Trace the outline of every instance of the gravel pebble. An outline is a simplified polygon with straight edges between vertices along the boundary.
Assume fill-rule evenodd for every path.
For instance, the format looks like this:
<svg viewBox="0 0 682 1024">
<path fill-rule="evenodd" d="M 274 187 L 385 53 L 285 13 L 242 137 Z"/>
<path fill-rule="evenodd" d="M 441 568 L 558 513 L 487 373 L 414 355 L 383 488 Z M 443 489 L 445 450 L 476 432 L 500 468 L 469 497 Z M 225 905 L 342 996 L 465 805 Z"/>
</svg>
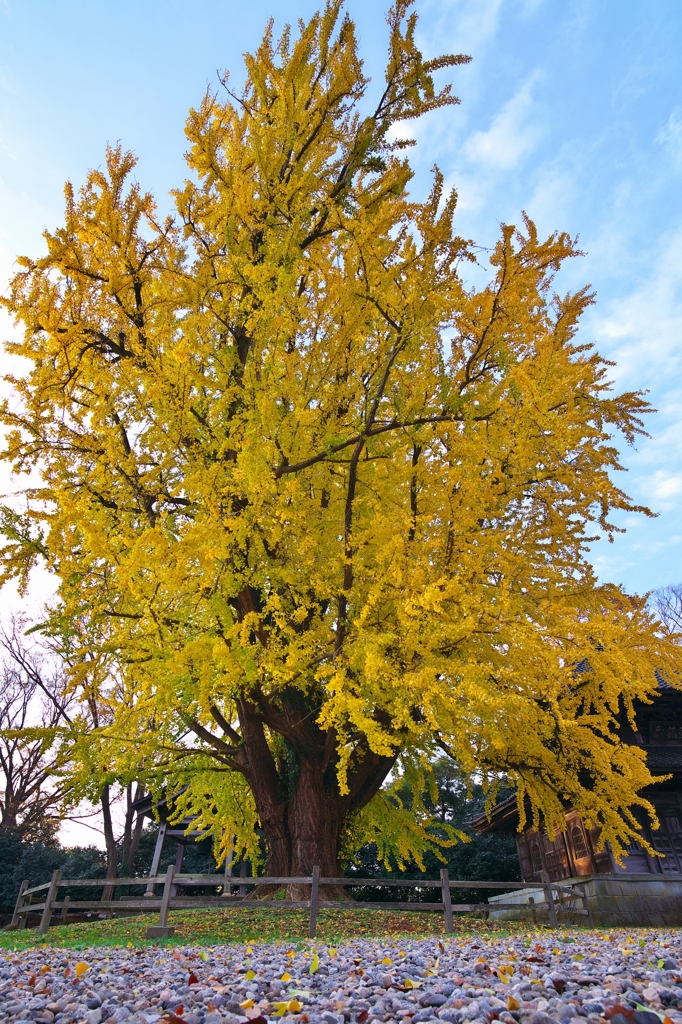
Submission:
<svg viewBox="0 0 682 1024">
<path fill-rule="evenodd" d="M 608 1024 L 682 1024 L 682 931 L 607 930 L 523 935 L 391 941 L 362 939 L 333 948 L 311 942 L 294 949 L 281 943 L 246 946 L 112 948 L 102 947 L 79 951 L 46 947 L 0 954 L 0 1024 L 247 1024 L 257 1018 L 295 1024 L 485 1024 Z"/>
</svg>

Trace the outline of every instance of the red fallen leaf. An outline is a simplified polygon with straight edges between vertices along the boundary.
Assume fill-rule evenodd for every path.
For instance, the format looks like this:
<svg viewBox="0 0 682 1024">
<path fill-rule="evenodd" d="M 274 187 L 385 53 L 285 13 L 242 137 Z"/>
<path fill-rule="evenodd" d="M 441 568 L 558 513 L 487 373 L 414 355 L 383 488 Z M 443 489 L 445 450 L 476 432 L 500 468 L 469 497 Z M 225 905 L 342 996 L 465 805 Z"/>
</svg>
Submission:
<svg viewBox="0 0 682 1024">
<path fill-rule="evenodd" d="M 181 1016 L 184 1012 L 184 1007 L 180 1005 L 180 1006 L 176 1007 L 175 1012 L 176 1016 Z"/>
<path fill-rule="evenodd" d="M 442 942 L 439 941 L 438 944 L 441 953 L 445 953 L 445 948 Z"/>
<path fill-rule="evenodd" d="M 190 974 L 188 980 L 188 985 L 198 984 L 199 980 L 195 974 L 193 973 L 195 972 L 190 972 Z"/>
<path fill-rule="evenodd" d="M 541 946 L 541 944 L 537 943 L 533 948 L 535 952 L 539 953 L 543 953 L 545 952 L 544 947 Z"/>
<path fill-rule="evenodd" d="M 554 987 L 558 994 L 562 994 L 566 986 L 566 982 L 562 979 L 553 979 L 552 983 Z"/>
<path fill-rule="evenodd" d="M 270 1024 L 265 1017 L 261 1015 L 258 1016 L 250 1020 L 249 1024 Z"/>
<path fill-rule="evenodd" d="M 161 1017 L 160 1020 L 163 1024 L 184 1024 L 182 1018 L 177 1016 L 173 1013 L 168 1012 Z"/>
<path fill-rule="evenodd" d="M 364 1024 L 364 1021 L 366 1021 L 370 1013 L 366 1010 L 363 1010 L 357 1017 L 358 1024 Z"/>
<path fill-rule="evenodd" d="M 628 1021 L 632 1022 L 634 1018 L 634 1011 L 631 1007 L 618 1004 L 617 1005 L 608 1007 L 604 1010 L 604 1015 L 607 1020 L 611 1020 L 616 1014 L 622 1014 Z"/>
<path fill-rule="evenodd" d="M 528 956 L 525 958 L 527 963 L 528 962 L 537 963 L 541 963 L 543 962 L 542 958 L 535 956 Z"/>
</svg>

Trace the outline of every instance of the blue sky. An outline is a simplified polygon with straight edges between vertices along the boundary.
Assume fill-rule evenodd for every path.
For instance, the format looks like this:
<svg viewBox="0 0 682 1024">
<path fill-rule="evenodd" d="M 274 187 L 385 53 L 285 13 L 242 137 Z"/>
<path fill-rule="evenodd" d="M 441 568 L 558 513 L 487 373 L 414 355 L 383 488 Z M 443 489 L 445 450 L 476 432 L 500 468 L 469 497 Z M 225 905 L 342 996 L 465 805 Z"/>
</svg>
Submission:
<svg viewBox="0 0 682 1024">
<path fill-rule="evenodd" d="M 414 194 L 427 190 L 429 168 L 436 161 L 459 193 L 458 231 L 486 247 L 494 243 L 500 221 L 515 222 L 525 208 L 545 233 L 559 227 L 579 236 L 587 255 L 564 272 L 558 284 L 564 290 L 592 282 L 599 300 L 585 321 L 581 337 L 617 363 L 612 373 L 619 389 L 647 388 L 659 413 L 649 419 L 650 436 L 624 455 L 630 471 L 623 484 L 636 501 L 650 504 L 659 518 L 627 517 L 628 532 L 613 544 L 597 543 L 593 555 L 601 577 L 640 591 L 682 580 L 682 191 L 682 4 L 675 0 L 417 0 L 422 48 L 430 55 L 444 51 L 469 52 L 473 64 L 455 71 L 454 84 L 462 106 L 433 114 L 416 126 Z M 39 254 L 42 228 L 60 224 L 64 179 L 81 184 L 88 168 L 101 164 L 105 143 L 119 141 L 139 154 L 138 179 L 167 208 L 167 191 L 183 181 L 184 117 L 223 67 L 231 70 L 233 84 L 242 80 L 242 52 L 256 47 L 268 16 L 274 15 L 277 26 L 310 15 L 317 5 L 307 0 L 252 0 L 248 4 L 227 0 L 0 0 L 0 287 L 4 287 L 17 253 Z M 347 9 L 356 21 L 367 69 L 379 86 L 386 46 L 383 3 L 347 0 Z M 6 338 L 12 327 L 3 320 L 0 335 Z"/>
</svg>

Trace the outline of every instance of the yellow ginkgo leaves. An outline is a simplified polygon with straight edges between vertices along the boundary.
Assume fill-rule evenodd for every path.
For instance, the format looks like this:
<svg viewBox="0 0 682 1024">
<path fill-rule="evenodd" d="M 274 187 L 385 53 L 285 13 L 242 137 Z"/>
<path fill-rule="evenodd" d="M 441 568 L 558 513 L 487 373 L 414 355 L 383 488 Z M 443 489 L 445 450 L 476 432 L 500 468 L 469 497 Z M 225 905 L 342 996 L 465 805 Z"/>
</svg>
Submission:
<svg viewBox="0 0 682 1024">
<path fill-rule="evenodd" d="M 175 195 L 175 215 L 165 221 L 133 177 L 135 157 L 114 147 L 79 189 L 67 186 L 64 224 L 45 234 L 45 254 L 22 259 L 2 304 L 20 328 L 7 346 L 17 373 L 0 408 L 7 471 L 31 479 L 11 508 L 0 508 L 0 579 L 26 584 L 37 561 L 55 575 L 55 598 L 42 626 L 68 657 L 66 688 L 75 708 L 72 727 L 58 730 L 59 761 L 77 793 L 121 778 L 178 795 L 173 810 L 216 839 L 222 857 L 231 842 L 257 863 L 262 829 L 274 877 L 310 878 L 310 850 L 324 851 L 322 878 L 338 878 L 341 850 L 375 842 L 380 860 L 417 861 L 462 837 L 447 823 L 433 830 L 427 766 L 435 746 L 452 752 L 465 775 L 517 788 L 521 816 L 529 806 L 550 832 L 565 825 L 565 800 L 601 828 L 615 855 L 640 836 L 632 808 L 651 781 L 644 750 L 620 743 L 618 726 L 655 690 L 656 672 L 678 686 L 682 648 L 664 636 L 642 599 L 600 582 L 589 561 L 589 539 L 638 510 L 619 487 L 619 434 L 632 443 L 648 407 L 641 393 L 611 394 L 606 364 L 576 336 L 592 293 L 554 294 L 553 277 L 579 251 L 566 233 L 540 238 L 531 220 L 501 227 L 488 282 L 469 286 L 461 272 L 479 252 L 455 233 L 456 194 L 438 169 L 423 201 L 410 192 L 411 169 L 398 136 L 407 122 L 455 103 L 448 84 L 439 89 L 432 74 L 467 62 L 462 54 L 423 59 L 409 0 L 391 3 L 386 91 L 376 116 L 366 117 L 367 85 L 354 27 L 336 0 L 277 44 L 269 31 L 248 61 L 244 91 L 209 94 L 187 120 L 189 174 Z M 409 807 L 384 788 L 390 779 L 413 786 Z"/>
<path fill-rule="evenodd" d="M 286 1012 L 299 1013 L 303 1008 L 303 1004 L 295 999 L 286 1001 L 273 1003 L 277 1016 L 282 1017 Z"/>
</svg>

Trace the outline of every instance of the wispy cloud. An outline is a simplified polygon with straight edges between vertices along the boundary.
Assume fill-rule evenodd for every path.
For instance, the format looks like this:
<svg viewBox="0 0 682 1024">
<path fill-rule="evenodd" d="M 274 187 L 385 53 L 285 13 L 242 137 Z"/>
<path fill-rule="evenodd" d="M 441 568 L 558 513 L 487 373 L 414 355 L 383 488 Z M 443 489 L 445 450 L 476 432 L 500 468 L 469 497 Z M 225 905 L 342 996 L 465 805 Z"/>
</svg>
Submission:
<svg viewBox="0 0 682 1024">
<path fill-rule="evenodd" d="M 682 163 L 682 108 L 676 108 L 671 114 L 665 127 L 656 136 L 655 141 L 666 148 L 676 162 Z"/>
<path fill-rule="evenodd" d="M 494 116 L 490 128 L 486 131 L 478 131 L 469 137 L 464 148 L 465 154 L 470 161 L 497 169 L 510 169 L 516 167 L 525 155 L 533 149 L 542 134 L 542 126 L 534 116 L 533 88 L 539 77 L 538 73 L 533 73 Z"/>
</svg>

